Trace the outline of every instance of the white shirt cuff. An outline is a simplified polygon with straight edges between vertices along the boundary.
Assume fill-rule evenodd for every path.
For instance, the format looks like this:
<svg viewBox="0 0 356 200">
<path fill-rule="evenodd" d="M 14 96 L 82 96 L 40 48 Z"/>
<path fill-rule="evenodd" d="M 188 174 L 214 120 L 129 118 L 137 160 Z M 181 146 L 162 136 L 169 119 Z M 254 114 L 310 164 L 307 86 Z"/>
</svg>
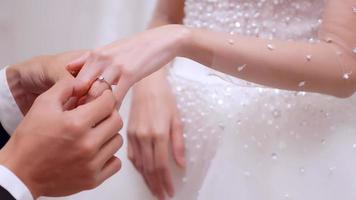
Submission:
<svg viewBox="0 0 356 200">
<path fill-rule="evenodd" d="M 32 194 L 31 193 L 24 183 L 13 173 L 7 168 L 1 165 L 0 166 L 0 185 L 5 189 L 17 200 L 33 200 Z"/>
<path fill-rule="evenodd" d="M 18 106 L 10 90 L 7 79 L 6 72 L 7 67 L 6 67 L 0 71 L 0 120 L 3 127 L 10 135 L 14 132 L 16 128 L 22 120 L 23 119 L 23 115 Z"/>
</svg>

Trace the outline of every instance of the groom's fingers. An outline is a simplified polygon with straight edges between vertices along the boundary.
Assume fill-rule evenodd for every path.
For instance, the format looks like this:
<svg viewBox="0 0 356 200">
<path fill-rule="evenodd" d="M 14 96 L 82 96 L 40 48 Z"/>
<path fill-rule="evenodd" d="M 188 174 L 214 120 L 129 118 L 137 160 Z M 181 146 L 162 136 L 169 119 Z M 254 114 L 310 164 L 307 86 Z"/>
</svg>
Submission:
<svg viewBox="0 0 356 200">
<path fill-rule="evenodd" d="M 120 134 L 115 134 L 110 140 L 103 145 L 97 154 L 93 162 L 98 165 L 104 167 L 104 164 L 107 163 L 112 156 L 115 155 L 122 146 L 123 144 L 123 140 Z"/>
<path fill-rule="evenodd" d="M 115 174 L 121 169 L 121 164 L 122 166 L 120 159 L 114 156 L 112 156 L 105 164 L 103 168 L 98 177 L 99 184 L 100 183 L 102 183 L 109 178 Z"/>
<path fill-rule="evenodd" d="M 95 81 L 88 92 L 86 96 L 86 102 L 90 102 L 97 98 L 97 97 L 101 96 L 104 91 L 107 90 L 111 90 L 111 87 L 107 84 L 103 82 L 97 81 Z"/>
<path fill-rule="evenodd" d="M 87 102 L 89 102 L 96 98 L 102 94 L 104 90 L 109 89 L 111 90 L 112 85 L 115 85 L 118 81 L 118 73 L 116 68 L 111 67 L 104 71 L 101 76 L 102 78 L 103 76 L 104 80 L 96 80 L 91 87 L 88 92 L 87 97 Z"/>
<path fill-rule="evenodd" d="M 76 112 L 76 118 L 81 120 L 85 120 L 85 121 L 89 126 L 93 127 L 100 123 L 101 122 L 106 118 L 110 116 L 115 108 L 116 102 L 115 98 L 110 90 L 106 90 L 102 95 L 93 101 L 86 104 L 80 106 L 73 110 L 73 112 Z"/>
<path fill-rule="evenodd" d="M 90 54 L 89 53 L 88 51 L 87 53 L 86 53 L 78 58 L 77 58 L 69 63 L 66 68 L 69 72 L 76 72 L 80 70 L 84 65 Z"/>
<path fill-rule="evenodd" d="M 72 97 L 64 104 L 63 109 L 63 110 L 68 111 L 73 109 L 77 107 L 78 103 L 78 98 L 76 97 Z"/>
<path fill-rule="evenodd" d="M 123 123 L 117 111 L 113 110 L 111 115 L 99 124 L 93 129 L 92 128 L 91 134 L 90 136 L 94 144 L 98 146 L 103 148 L 103 144 L 105 147 L 105 143 L 112 140 L 115 136 L 117 137 L 119 131 L 123 125 Z"/>
<path fill-rule="evenodd" d="M 78 74 L 76 78 L 75 86 L 74 90 L 74 94 L 79 97 L 84 96 L 89 90 L 91 86 L 101 74 L 102 72 L 102 68 L 101 63 L 95 63 L 95 61 L 93 61 L 93 58 L 88 58 L 83 67 Z"/>
<path fill-rule="evenodd" d="M 52 101 L 47 102 L 50 103 L 56 104 L 62 108 L 63 108 L 64 104 L 72 97 L 73 92 L 74 82 L 73 78 L 68 77 L 63 79 L 58 82 L 44 93 L 43 94 L 39 96 L 39 98 L 50 97 L 51 97 Z"/>
</svg>

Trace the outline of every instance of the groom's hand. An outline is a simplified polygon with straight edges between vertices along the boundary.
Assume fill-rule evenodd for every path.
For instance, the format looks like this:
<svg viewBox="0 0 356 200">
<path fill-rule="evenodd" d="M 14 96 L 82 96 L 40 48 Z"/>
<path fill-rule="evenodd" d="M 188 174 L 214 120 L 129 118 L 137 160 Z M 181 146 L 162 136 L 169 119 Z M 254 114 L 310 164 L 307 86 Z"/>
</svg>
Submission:
<svg viewBox="0 0 356 200">
<path fill-rule="evenodd" d="M 6 71 L 8 83 L 15 100 L 23 114 L 27 113 L 35 99 L 38 96 L 47 90 L 51 87 L 62 78 L 72 77 L 72 74 L 66 70 L 66 65 L 72 60 L 82 55 L 87 51 L 74 51 L 53 55 L 38 56 L 20 63 L 9 66 Z M 75 75 L 77 72 L 71 72 Z"/>
<path fill-rule="evenodd" d="M 122 139 L 118 132 L 122 126 L 122 122 L 115 108 L 116 102 L 114 95 L 110 90 L 106 90 L 103 94 L 96 99 L 88 103 L 71 110 L 66 110 L 64 105 L 72 96 L 74 86 L 73 78 L 65 78 L 57 83 L 49 90 L 38 97 L 24 119 L 18 127 L 8 143 L 0 152 L 0 163 L 8 168 L 18 176 L 28 187 L 35 198 L 42 196 L 61 196 L 68 195 L 96 187 L 119 170 L 121 166 L 120 160 L 114 156 L 122 144 Z"/>
</svg>

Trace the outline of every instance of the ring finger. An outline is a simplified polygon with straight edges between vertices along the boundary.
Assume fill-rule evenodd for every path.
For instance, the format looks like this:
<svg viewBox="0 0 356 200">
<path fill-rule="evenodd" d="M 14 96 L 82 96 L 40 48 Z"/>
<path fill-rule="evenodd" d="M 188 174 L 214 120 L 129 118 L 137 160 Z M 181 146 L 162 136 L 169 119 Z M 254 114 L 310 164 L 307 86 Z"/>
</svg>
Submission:
<svg viewBox="0 0 356 200">
<path fill-rule="evenodd" d="M 148 140 L 140 140 L 139 143 L 141 147 L 142 162 L 144 170 L 148 172 L 152 172 L 154 169 L 154 163 L 153 148 L 153 144 L 151 139 L 146 139 Z"/>
<path fill-rule="evenodd" d="M 85 102 L 89 102 L 100 96 L 105 90 L 110 89 L 111 91 L 111 89 L 110 85 L 103 81 L 96 80 L 98 81 L 95 81 L 89 90 L 87 95 L 85 99 Z"/>
<path fill-rule="evenodd" d="M 128 139 L 132 147 L 131 149 L 133 154 L 132 162 L 137 170 L 141 173 L 142 171 L 142 161 L 140 153 L 141 152 L 140 147 L 138 144 L 137 140 L 134 134 L 128 134 Z"/>
</svg>

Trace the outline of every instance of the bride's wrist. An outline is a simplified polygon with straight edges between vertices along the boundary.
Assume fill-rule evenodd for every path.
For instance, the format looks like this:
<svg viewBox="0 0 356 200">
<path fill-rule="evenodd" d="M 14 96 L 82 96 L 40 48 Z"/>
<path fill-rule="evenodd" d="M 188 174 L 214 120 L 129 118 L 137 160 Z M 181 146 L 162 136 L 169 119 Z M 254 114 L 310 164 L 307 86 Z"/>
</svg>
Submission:
<svg viewBox="0 0 356 200">
<path fill-rule="evenodd" d="M 169 84 L 167 77 L 167 69 L 164 69 L 164 68 L 160 70 L 143 79 L 134 85 L 133 90 L 134 93 L 150 92 L 159 92 L 159 88 L 161 88 Z"/>
<path fill-rule="evenodd" d="M 186 27 L 184 27 L 186 32 L 186 34 L 184 34 L 184 39 L 182 39 L 182 42 L 179 51 L 178 56 L 180 57 L 184 57 L 190 59 L 194 59 L 197 53 L 198 46 L 197 44 L 199 39 L 200 38 L 196 36 L 201 34 L 197 34 L 197 29 Z"/>
<path fill-rule="evenodd" d="M 155 88 L 161 86 L 162 84 L 166 84 L 167 80 L 166 76 L 163 76 L 163 74 L 161 75 L 156 75 L 152 77 L 151 76 L 147 77 L 144 79 L 135 84 L 133 88 L 133 91 L 146 91 L 151 90 L 147 88 Z"/>
<path fill-rule="evenodd" d="M 178 40 L 177 38 L 176 42 L 178 48 L 177 49 L 177 56 L 180 57 L 185 57 L 187 52 L 189 52 L 191 47 L 192 37 L 193 36 L 192 29 L 183 25 L 173 25 L 178 27 L 178 31 L 176 31 Z"/>
</svg>

